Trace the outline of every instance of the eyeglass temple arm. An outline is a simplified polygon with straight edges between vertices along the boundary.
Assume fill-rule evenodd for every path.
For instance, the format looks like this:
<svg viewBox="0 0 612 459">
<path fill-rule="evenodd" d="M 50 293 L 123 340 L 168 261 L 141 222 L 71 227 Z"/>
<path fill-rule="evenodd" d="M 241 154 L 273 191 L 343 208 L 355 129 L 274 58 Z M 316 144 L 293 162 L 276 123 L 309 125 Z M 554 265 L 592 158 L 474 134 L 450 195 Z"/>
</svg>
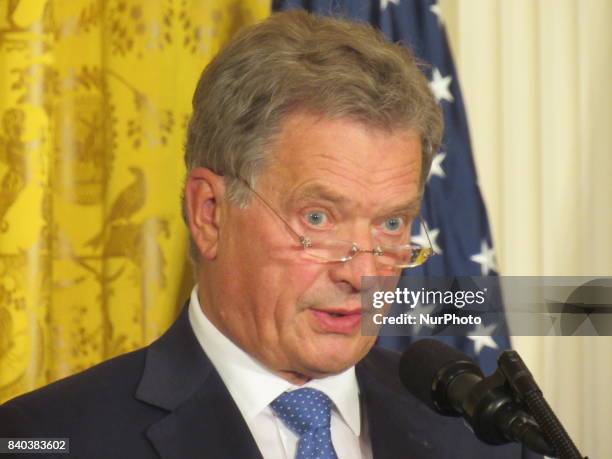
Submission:
<svg viewBox="0 0 612 459">
<path fill-rule="evenodd" d="M 245 179 L 238 177 L 238 178 L 266 207 L 282 221 L 287 228 L 299 241 L 303 246 L 307 239 L 302 235 L 296 232 L 284 218 L 263 198 L 259 193 L 255 191 Z"/>
<path fill-rule="evenodd" d="M 432 243 L 431 242 L 425 222 L 423 218 L 421 217 L 419 217 L 421 224 L 421 225 L 423 228 L 429 244 L 429 246 L 431 249 L 433 254 L 437 255 L 437 253 L 434 248 Z"/>
</svg>

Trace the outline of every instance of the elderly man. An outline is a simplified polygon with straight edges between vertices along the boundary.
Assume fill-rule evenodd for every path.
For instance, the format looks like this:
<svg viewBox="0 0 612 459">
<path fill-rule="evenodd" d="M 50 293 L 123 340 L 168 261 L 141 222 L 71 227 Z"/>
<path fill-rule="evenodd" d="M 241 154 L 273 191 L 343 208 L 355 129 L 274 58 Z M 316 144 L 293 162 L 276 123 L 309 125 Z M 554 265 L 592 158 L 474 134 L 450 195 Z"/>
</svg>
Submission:
<svg viewBox="0 0 612 459">
<path fill-rule="evenodd" d="M 442 128 L 441 113 L 413 57 L 402 47 L 387 42 L 369 26 L 295 12 L 278 14 L 240 33 L 205 69 L 196 89 L 185 154 L 187 170 L 183 207 L 191 238 L 191 254 L 198 282 L 188 303 L 173 326 L 154 343 L 0 406 L 0 437 L 69 437 L 72 457 L 91 458 L 383 458 L 518 457 L 515 448 L 494 449 L 478 442 L 459 420 L 437 416 L 403 390 L 397 375 L 398 355 L 372 347 L 376 337 L 361 335 L 359 326 L 365 314 L 360 303 L 363 276 L 392 276 L 425 260 L 429 248 L 410 245 L 410 227 L 418 212 L 430 162 L 440 143 Z"/>
</svg>

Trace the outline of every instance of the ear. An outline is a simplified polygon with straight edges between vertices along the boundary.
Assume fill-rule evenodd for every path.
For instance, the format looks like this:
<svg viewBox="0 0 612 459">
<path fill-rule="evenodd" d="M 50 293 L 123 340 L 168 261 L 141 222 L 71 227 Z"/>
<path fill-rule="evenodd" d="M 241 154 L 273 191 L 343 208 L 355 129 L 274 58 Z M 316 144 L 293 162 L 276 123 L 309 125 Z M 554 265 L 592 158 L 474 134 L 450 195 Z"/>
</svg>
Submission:
<svg viewBox="0 0 612 459">
<path fill-rule="evenodd" d="M 219 231 L 221 216 L 221 200 L 225 191 L 223 178 L 206 168 L 194 168 L 190 172 L 185 185 L 185 199 L 189 230 L 202 258 L 209 260 L 216 258 L 219 236 Z"/>
</svg>

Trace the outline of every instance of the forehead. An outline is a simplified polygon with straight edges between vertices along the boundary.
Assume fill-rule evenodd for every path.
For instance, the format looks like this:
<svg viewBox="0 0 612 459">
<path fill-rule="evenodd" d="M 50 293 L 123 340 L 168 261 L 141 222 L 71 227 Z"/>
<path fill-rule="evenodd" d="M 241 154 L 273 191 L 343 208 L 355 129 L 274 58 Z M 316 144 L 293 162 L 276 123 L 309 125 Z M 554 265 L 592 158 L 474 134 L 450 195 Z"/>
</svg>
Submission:
<svg viewBox="0 0 612 459">
<path fill-rule="evenodd" d="M 419 199 L 421 162 L 421 143 L 418 134 L 410 129 L 391 130 L 375 128 L 347 118 L 331 119 L 307 113 L 298 112 L 287 118 L 276 141 L 271 148 L 271 164 L 265 176 L 274 177 L 274 186 L 286 197 L 306 195 L 328 194 L 366 206 L 380 205 L 380 200 L 407 202 Z"/>
</svg>

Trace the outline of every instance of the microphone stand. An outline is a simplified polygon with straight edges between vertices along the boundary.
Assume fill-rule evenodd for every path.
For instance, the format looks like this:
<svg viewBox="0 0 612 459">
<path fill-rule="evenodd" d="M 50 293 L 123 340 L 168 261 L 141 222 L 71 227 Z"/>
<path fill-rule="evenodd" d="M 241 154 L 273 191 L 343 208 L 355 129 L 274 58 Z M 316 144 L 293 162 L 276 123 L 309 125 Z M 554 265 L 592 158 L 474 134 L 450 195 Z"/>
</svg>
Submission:
<svg viewBox="0 0 612 459">
<path fill-rule="evenodd" d="M 519 402 L 523 404 L 539 425 L 543 435 L 551 448 L 553 449 L 560 459 L 589 459 L 582 456 L 558 418 L 544 398 L 542 393 L 531 373 L 519 355 L 516 351 L 504 351 L 498 359 L 498 370 L 511 388 Z"/>
</svg>

